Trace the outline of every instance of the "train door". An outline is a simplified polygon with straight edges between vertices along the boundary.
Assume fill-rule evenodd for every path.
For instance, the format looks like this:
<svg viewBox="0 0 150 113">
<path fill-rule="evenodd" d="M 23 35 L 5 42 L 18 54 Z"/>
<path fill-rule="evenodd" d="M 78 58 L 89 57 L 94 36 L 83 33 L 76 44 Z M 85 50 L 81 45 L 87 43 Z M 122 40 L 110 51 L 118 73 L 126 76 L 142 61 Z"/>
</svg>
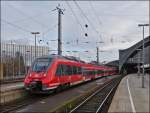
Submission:
<svg viewBox="0 0 150 113">
<path fill-rule="evenodd" d="M 62 71 L 62 75 L 60 79 L 60 81 L 63 85 L 64 84 L 67 82 L 67 74 L 68 76 L 67 70 L 67 66 L 64 64 L 61 65 Z"/>
<path fill-rule="evenodd" d="M 78 81 L 77 72 L 77 66 L 72 66 L 72 74 L 71 79 L 72 83 L 74 83 Z"/>
<path fill-rule="evenodd" d="M 56 74 L 55 74 L 57 78 L 57 82 L 61 84 L 63 83 L 63 74 L 62 65 L 60 63 L 57 67 Z"/>
<path fill-rule="evenodd" d="M 78 79 L 80 81 L 82 81 L 83 80 L 82 69 L 81 67 L 77 67 Z"/>
</svg>

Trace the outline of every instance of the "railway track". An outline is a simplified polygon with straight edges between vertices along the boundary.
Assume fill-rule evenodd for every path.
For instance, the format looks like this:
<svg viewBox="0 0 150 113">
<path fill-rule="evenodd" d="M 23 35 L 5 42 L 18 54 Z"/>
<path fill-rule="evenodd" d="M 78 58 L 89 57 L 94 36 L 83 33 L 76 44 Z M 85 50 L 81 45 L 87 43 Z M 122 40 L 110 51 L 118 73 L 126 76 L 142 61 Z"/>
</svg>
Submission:
<svg viewBox="0 0 150 113">
<path fill-rule="evenodd" d="M 14 112 L 19 109 L 23 107 L 34 103 L 34 102 L 41 101 L 41 100 L 49 97 L 53 95 L 54 94 L 47 96 L 49 95 L 32 95 L 30 96 L 29 94 L 29 96 L 17 101 L 4 105 L 1 105 L 0 113 L 5 113 Z"/>
<path fill-rule="evenodd" d="M 74 108 L 71 111 L 70 109 L 70 113 L 88 113 L 86 112 L 91 113 L 106 113 L 111 102 L 111 100 L 114 94 L 115 90 L 117 87 L 121 79 L 120 77 L 118 78 L 116 78 L 110 82 L 106 84 L 101 88 L 88 97 Z"/>
</svg>

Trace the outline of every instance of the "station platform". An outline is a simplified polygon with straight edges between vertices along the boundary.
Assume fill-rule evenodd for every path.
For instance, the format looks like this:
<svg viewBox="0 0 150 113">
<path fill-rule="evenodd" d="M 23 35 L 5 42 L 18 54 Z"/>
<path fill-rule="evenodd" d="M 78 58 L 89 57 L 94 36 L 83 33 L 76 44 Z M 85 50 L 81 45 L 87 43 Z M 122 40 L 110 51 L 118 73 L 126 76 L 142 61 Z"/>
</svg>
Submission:
<svg viewBox="0 0 150 113">
<path fill-rule="evenodd" d="M 10 102 L 21 98 L 25 96 L 26 96 L 26 94 L 24 90 L 24 83 L 22 82 L 16 82 L 14 83 L 0 84 L 0 104 L 5 104 Z"/>
<path fill-rule="evenodd" d="M 14 82 L 16 83 L 12 83 L 2 84 L 0 86 L 0 92 L 4 92 L 17 89 L 20 89 L 24 87 L 24 83 L 22 82 Z"/>
<path fill-rule="evenodd" d="M 113 98 L 108 112 L 135 112 L 144 112 L 144 113 L 148 112 L 148 113 L 150 112 L 149 105 L 149 95 L 150 75 L 146 74 L 145 75 L 144 83 L 145 87 L 146 88 L 142 88 L 142 76 L 143 75 L 139 76 L 136 74 L 130 74 L 123 78 L 119 85 Z"/>
</svg>

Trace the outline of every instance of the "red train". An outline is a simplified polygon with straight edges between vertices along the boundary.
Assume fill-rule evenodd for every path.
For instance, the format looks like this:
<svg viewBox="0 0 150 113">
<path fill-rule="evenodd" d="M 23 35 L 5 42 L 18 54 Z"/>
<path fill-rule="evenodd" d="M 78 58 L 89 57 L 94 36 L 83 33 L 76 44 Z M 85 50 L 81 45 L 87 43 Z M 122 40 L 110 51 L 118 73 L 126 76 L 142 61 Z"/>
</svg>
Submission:
<svg viewBox="0 0 150 113">
<path fill-rule="evenodd" d="M 57 89 L 63 87 L 69 86 L 77 84 L 94 79 L 104 76 L 113 75 L 117 73 L 116 70 L 116 68 L 112 68 L 103 66 L 98 66 L 90 64 L 85 63 L 81 61 L 71 59 L 67 57 L 60 56 L 54 55 L 49 55 L 51 56 L 46 56 L 38 58 L 34 61 L 24 81 L 24 83 L 26 90 L 33 91 L 46 92 L 50 90 Z"/>
</svg>

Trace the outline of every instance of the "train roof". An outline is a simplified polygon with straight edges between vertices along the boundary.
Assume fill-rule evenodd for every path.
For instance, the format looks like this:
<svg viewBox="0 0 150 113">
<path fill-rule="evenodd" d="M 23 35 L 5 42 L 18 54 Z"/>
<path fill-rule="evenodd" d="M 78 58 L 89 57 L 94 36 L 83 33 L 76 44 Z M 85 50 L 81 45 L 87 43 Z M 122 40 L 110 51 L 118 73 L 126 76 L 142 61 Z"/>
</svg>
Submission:
<svg viewBox="0 0 150 113">
<path fill-rule="evenodd" d="M 90 69 L 100 69 L 107 70 L 111 70 L 116 69 L 114 67 L 110 67 L 102 65 L 97 65 L 89 63 L 87 63 L 83 61 L 76 57 L 72 56 L 64 56 L 53 54 L 49 54 L 51 55 L 47 55 L 40 57 L 37 58 L 49 58 L 58 59 L 56 58 L 67 60 L 78 62 L 80 62 L 83 67 Z"/>
<path fill-rule="evenodd" d="M 52 54 L 53 55 L 47 55 L 40 57 L 37 58 L 49 58 L 58 59 L 56 58 L 64 59 L 68 60 L 75 61 L 83 63 L 85 63 L 85 62 L 76 57 L 72 56 L 64 56 Z"/>
</svg>

